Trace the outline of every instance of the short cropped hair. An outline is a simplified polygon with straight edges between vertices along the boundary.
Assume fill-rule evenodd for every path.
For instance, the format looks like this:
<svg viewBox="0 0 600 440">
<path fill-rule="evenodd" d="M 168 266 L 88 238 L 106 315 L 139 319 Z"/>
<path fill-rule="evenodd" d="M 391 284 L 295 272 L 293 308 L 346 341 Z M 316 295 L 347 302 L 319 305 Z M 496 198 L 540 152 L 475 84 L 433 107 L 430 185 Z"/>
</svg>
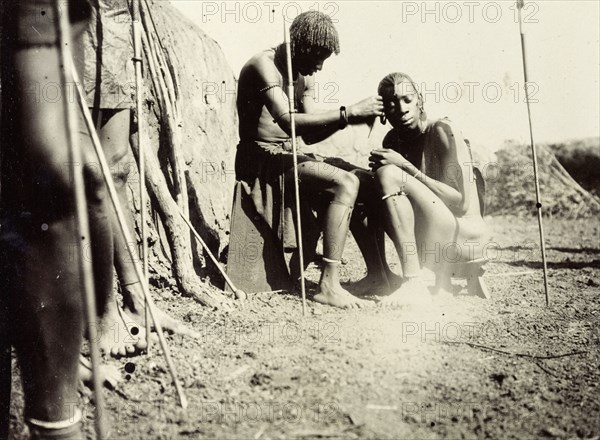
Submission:
<svg viewBox="0 0 600 440">
<path fill-rule="evenodd" d="M 410 82 L 416 93 L 420 94 L 416 84 L 412 78 L 408 75 L 404 73 L 400 72 L 394 72 L 385 76 L 380 82 L 378 88 L 378 93 L 381 97 L 387 94 L 386 92 L 390 90 L 394 93 L 395 86 L 403 81 Z"/>
<path fill-rule="evenodd" d="M 394 72 L 385 76 L 380 82 L 378 88 L 378 95 L 385 97 L 390 95 L 390 89 L 393 95 L 395 91 L 395 86 L 403 81 L 406 81 L 410 83 L 418 97 L 418 106 L 422 114 L 425 114 L 424 107 L 424 101 L 421 93 L 414 80 L 408 75 L 404 73 L 400 72 Z"/>
<path fill-rule="evenodd" d="M 340 54 L 339 36 L 330 17 L 327 15 L 318 11 L 307 11 L 297 16 L 290 27 L 291 49 L 293 54 L 305 54 L 310 53 L 317 49 L 325 50 L 331 53 Z"/>
</svg>

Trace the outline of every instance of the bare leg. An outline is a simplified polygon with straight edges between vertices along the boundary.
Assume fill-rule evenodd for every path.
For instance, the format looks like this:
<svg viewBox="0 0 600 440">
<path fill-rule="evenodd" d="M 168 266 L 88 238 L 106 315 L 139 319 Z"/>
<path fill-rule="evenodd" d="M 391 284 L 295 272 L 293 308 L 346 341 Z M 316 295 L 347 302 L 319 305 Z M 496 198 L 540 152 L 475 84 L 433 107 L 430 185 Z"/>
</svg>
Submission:
<svg viewBox="0 0 600 440">
<path fill-rule="evenodd" d="M 350 229 L 361 252 L 366 265 L 367 273 L 365 277 L 353 285 L 353 293 L 357 295 L 385 295 L 390 293 L 393 286 L 400 285 L 400 279 L 389 268 L 385 253 L 385 239 L 383 226 L 379 223 L 379 217 L 382 213 L 377 202 L 379 190 L 375 181 L 374 174 L 365 170 L 357 169 L 351 172 L 360 179 L 360 186 L 356 206 L 350 224 Z"/>
<path fill-rule="evenodd" d="M 479 214 L 469 217 L 456 218 L 444 203 L 424 184 L 397 167 L 388 165 L 381 168 L 376 172 L 383 194 L 390 195 L 405 193 L 407 196 L 397 195 L 386 200 L 389 219 L 388 233 L 396 245 L 405 276 L 414 274 L 421 262 L 437 272 L 446 262 L 467 261 L 478 257 L 487 242 L 487 228 Z M 439 285 L 448 288 L 449 278 L 440 281 Z M 420 286 L 412 286 L 411 291 L 420 290 Z M 403 285 L 400 289 L 407 293 L 408 289 Z M 420 255 L 415 259 L 412 254 L 416 254 Z"/>
<path fill-rule="evenodd" d="M 145 329 L 145 299 L 142 287 L 137 278 L 134 263 L 130 257 L 125 242 L 115 218 L 114 222 L 115 234 L 115 243 L 119 240 L 115 247 L 115 266 L 123 297 L 123 310 L 128 318 L 128 322 L 136 324 L 140 330 Z M 129 126 L 130 120 L 127 111 L 127 127 L 120 130 L 128 134 L 128 139 L 125 143 L 125 147 L 120 149 L 120 153 L 113 159 L 114 178 L 116 187 L 125 215 L 129 229 L 133 234 L 134 228 L 134 222 L 133 215 L 128 208 L 127 183 L 130 167 L 135 165 L 126 161 L 127 150 L 129 146 L 128 142 L 137 145 L 137 135 L 129 136 L 130 130 Z M 157 307 L 155 305 L 156 317 L 165 331 L 199 338 L 199 334 L 195 332 Z M 120 123 L 125 125 L 125 119 Z M 146 336 L 139 338 L 140 342 Z"/>
<path fill-rule="evenodd" d="M 8 438 L 8 430 L 10 418 L 10 411 L 12 372 L 12 363 L 10 334 L 9 317 L 5 315 L 5 311 L 9 310 L 9 305 L 6 300 L 6 295 L 0 292 L 0 439 L 4 439 Z M 3 266 L 3 262 L 0 262 L 0 274 L 4 273 Z M 3 248 L 0 240 L 0 253 L 3 253 Z"/>
<path fill-rule="evenodd" d="M 339 280 L 339 266 L 348 232 L 352 208 L 356 199 L 359 183 L 356 177 L 347 172 L 324 163 L 316 162 L 306 162 L 299 165 L 298 172 L 301 183 L 301 193 L 316 197 L 327 197 L 331 199 L 330 204 L 324 209 L 323 222 L 324 266 L 319 283 L 318 291 L 314 298 L 318 302 L 344 308 L 354 308 L 368 304 L 355 297 L 341 287 Z M 290 170 L 286 176 L 290 181 L 294 171 Z"/>
<path fill-rule="evenodd" d="M 99 110 L 95 116 L 98 134 L 109 165 L 119 200 L 126 213 L 131 212 L 127 209 L 128 203 L 126 189 L 126 181 L 130 164 L 126 162 L 128 147 L 130 110 Z M 131 355 L 146 348 L 145 330 L 137 324 L 125 313 L 120 311 L 113 289 L 111 287 L 106 309 L 100 321 L 100 347 L 104 352 L 116 357 Z M 135 276 L 133 269 L 133 264 L 129 256 L 126 243 L 121 232 L 114 209 L 110 208 L 110 217 L 106 223 L 110 228 L 114 244 L 114 264 L 119 279 Z M 133 221 L 130 215 L 126 215 L 127 226 L 133 232 Z"/>
<path fill-rule="evenodd" d="M 394 244 L 401 264 L 405 283 L 384 300 L 386 303 L 402 305 L 412 303 L 428 302 L 429 296 L 427 289 L 420 278 L 421 270 L 415 232 L 415 213 L 409 196 L 410 190 L 405 183 L 404 176 L 398 167 L 382 167 L 377 172 L 378 180 L 381 186 L 382 199 L 386 209 L 386 231 Z"/>
<path fill-rule="evenodd" d="M 82 299 L 77 246 L 80 240 L 76 233 L 74 218 L 74 201 L 69 170 L 65 165 L 69 162 L 62 100 L 38 100 L 29 92 L 45 85 L 55 85 L 60 80 L 58 50 L 49 46 L 17 49 L 12 59 L 4 61 L 3 86 L 5 97 L 2 114 L 10 114 L 2 128 L 13 136 L 3 138 L 3 210 L 2 253 L 3 257 L 2 280 L 10 302 L 14 323 L 13 342 L 18 352 L 24 384 L 26 418 L 49 422 L 69 420 L 78 401 L 77 391 L 79 355 L 82 339 L 83 321 Z M 104 281 L 112 263 L 110 253 L 106 259 L 97 256 L 111 246 L 110 236 L 106 237 L 101 218 L 105 217 L 105 195 L 101 181 L 93 178 L 86 165 L 85 179 L 89 205 L 93 255 L 98 297 L 102 297 Z M 91 151 L 84 149 L 84 160 L 89 163 Z"/>
</svg>

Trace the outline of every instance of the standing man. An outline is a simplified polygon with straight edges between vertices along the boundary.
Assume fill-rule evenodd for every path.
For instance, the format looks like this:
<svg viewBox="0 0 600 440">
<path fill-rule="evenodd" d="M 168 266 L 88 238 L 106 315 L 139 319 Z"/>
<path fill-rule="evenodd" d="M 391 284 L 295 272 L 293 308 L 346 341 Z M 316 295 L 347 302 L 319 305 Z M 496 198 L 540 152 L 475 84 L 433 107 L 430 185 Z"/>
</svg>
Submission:
<svg viewBox="0 0 600 440">
<path fill-rule="evenodd" d="M 64 102 L 71 95 L 60 87 L 58 99 L 45 98 L 44 90 L 55 90 L 61 83 L 61 63 L 57 25 L 59 21 L 53 0 L 23 0 L 19 2 L 1 2 L 2 28 L 2 100 L 0 258 L 0 311 L 2 354 L 8 353 L 8 364 L 0 365 L 3 375 L 10 374 L 10 344 L 14 345 L 18 356 L 25 398 L 24 416 L 33 439 L 84 439 L 80 421 L 79 398 L 77 391 L 79 358 L 83 335 L 83 306 L 79 254 L 75 249 L 81 242 L 76 229 L 75 213 L 76 209 L 70 169 Z M 106 191 L 101 176 L 91 170 L 95 155 L 87 136 L 82 136 L 82 158 L 91 238 L 95 280 L 99 311 L 103 309 L 105 298 L 101 295 L 112 281 L 112 269 L 110 263 L 111 242 Z M 72 23 L 73 53 L 78 51 L 77 39 L 87 24 L 90 12 L 89 4 L 83 0 L 60 2 Z M 87 132 L 81 117 L 80 130 Z M 7 401 L 1 395 L 0 403 Z"/>
<path fill-rule="evenodd" d="M 253 56 L 243 67 L 239 77 L 237 103 L 240 141 L 236 156 L 236 179 L 243 181 L 255 204 L 257 211 L 283 242 L 286 231 L 284 208 L 293 205 L 293 156 L 291 150 L 291 117 L 288 106 L 285 44 L 281 44 Z M 356 104 L 335 110 L 317 112 L 313 98 L 315 85 L 313 74 L 320 71 L 331 54 L 340 52 L 338 34 L 329 16 L 316 11 L 308 11 L 297 16 L 290 27 L 292 68 L 296 108 L 296 133 L 307 143 L 318 142 L 350 124 L 361 123 L 383 114 L 383 102 L 380 96 L 370 97 Z M 341 287 L 338 270 L 349 228 L 350 219 L 359 189 L 359 179 L 353 174 L 300 153 L 298 157 L 298 171 L 301 197 L 312 205 L 322 207 L 323 217 L 321 223 L 324 235 L 323 268 L 315 301 L 343 308 L 359 307 L 366 304 Z"/>
<path fill-rule="evenodd" d="M 130 232 L 134 233 L 134 219 L 128 202 L 127 185 L 130 168 L 136 165 L 128 160 L 130 138 L 134 138 L 135 128 L 132 122 L 135 104 L 135 78 L 133 60 L 134 55 L 132 25 L 132 0 L 101 0 L 93 5 L 92 18 L 84 36 L 84 86 L 87 99 L 105 155 L 109 164 L 117 193 Z M 112 231 L 114 250 L 114 265 L 123 298 L 123 304 L 120 311 L 116 296 L 112 289 L 108 292 L 109 297 L 106 313 L 100 318 L 100 347 L 106 353 L 115 356 L 133 355 L 146 348 L 145 323 L 145 298 L 135 270 L 135 263 L 129 255 L 128 246 L 121 232 L 116 215 L 111 206 L 110 213 L 110 226 Z M 191 335 L 191 331 L 161 310 L 157 308 L 157 318 L 165 330 Z"/>
</svg>

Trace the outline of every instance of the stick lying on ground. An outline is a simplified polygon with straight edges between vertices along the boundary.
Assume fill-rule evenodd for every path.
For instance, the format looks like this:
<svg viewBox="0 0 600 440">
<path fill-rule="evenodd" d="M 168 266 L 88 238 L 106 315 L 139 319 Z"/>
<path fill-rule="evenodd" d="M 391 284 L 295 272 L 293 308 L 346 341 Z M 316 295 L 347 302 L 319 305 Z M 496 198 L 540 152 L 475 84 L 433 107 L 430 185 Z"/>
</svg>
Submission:
<svg viewBox="0 0 600 440">
<path fill-rule="evenodd" d="M 227 283 L 234 293 L 237 299 L 246 299 L 247 295 L 246 292 L 241 289 L 236 288 L 231 279 L 227 275 L 215 257 L 210 250 L 210 249 L 181 210 L 179 210 L 180 215 L 184 221 L 188 226 L 193 234 L 202 246 L 221 274 L 224 278 Z"/>
<path fill-rule="evenodd" d="M 120 228 L 126 242 L 129 243 L 133 242 L 131 234 L 126 225 L 125 220 L 111 175 L 110 169 L 108 165 L 92 120 L 81 86 L 75 67 L 71 62 L 71 69 L 74 82 L 76 85 L 79 104 L 84 114 L 85 119 L 100 165 L 104 179 L 108 189 L 111 201 L 119 222 Z M 143 280 L 143 272 L 136 260 L 132 247 L 126 246 L 133 261 L 137 276 L 142 286 L 143 293 L 158 335 L 159 341 L 180 401 L 182 408 L 187 408 L 188 402 L 180 382 L 167 345 L 162 328 L 157 319 L 157 315 L 154 304 L 150 296 L 148 286 Z"/>
</svg>

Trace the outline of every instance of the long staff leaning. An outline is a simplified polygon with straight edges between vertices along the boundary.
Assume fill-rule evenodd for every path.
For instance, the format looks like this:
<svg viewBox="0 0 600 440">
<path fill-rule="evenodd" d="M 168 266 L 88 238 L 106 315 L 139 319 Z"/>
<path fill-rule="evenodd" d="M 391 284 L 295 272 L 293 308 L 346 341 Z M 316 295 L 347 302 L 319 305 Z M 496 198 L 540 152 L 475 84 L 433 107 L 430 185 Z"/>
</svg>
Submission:
<svg viewBox="0 0 600 440">
<path fill-rule="evenodd" d="M 73 181 L 73 190 L 75 198 L 76 225 L 77 235 L 81 240 L 78 247 L 83 299 L 84 303 L 89 339 L 90 355 L 92 363 L 92 382 L 94 391 L 95 407 L 95 427 L 97 439 L 105 439 L 107 433 L 103 420 L 103 415 L 105 406 L 102 391 L 102 381 L 100 371 L 101 362 L 98 338 L 96 336 L 95 322 L 97 318 L 96 299 L 91 258 L 86 253 L 86 249 L 90 249 L 90 232 L 84 183 L 83 179 L 82 158 L 80 146 L 77 141 L 79 135 L 78 132 L 75 105 L 68 99 L 64 99 L 64 106 L 68 146 L 70 159 L 69 163 L 70 171 Z M 67 85 L 74 83 L 76 79 L 69 70 L 67 66 L 72 65 L 72 54 L 70 49 L 71 33 L 68 15 L 60 12 L 60 1 L 56 0 L 54 5 L 56 14 L 59 18 L 58 27 L 61 67 L 61 81 L 63 90 L 67 90 Z M 74 65 L 72 71 L 75 72 Z"/>
<path fill-rule="evenodd" d="M 536 146 L 534 141 L 531 114 L 528 84 L 528 76 L 526 56 L 525 36 L 522 25 L 522 18 L 521 11 L 524 6 L 524 0 L 517 0 L 517 5 L 518 13 L 523 65 L 524 75 L 524 86 L 526 98 L 531 147 L 533 163 L 535 189 L 536 195 L 536 208 L 538 221 L 543 267 L 543 273 L 545 294 L 546 306 L 549 306 L 549 295 L 547 273 L 547 267 L 544 232 L 542 218 L 542 207 L 539 183 L 538 174 L 538 168 Z"/>
<path fill-rule="evenodd" d="M 284 24 L 284 39 L 286 58 L 288 89 L 288 99 L 291 128 L 291 135 L 293 159 L 293 168 L 295 197 L 297 230 L 297 237 L 299 256 L 299 267 L 302 302 L 302 314 L 306 315 L 306 297 L 304 273 L 304 266 L 303 243 L 300 204 L 300 199 L 297 152 L 297 145 L 295 119 L 295 102 L 291 52 L 290 35 L 289 28 L 286 23 L 284 14 L 283 26 Z"/>
<path fill-rule="evenodd" d="M 134 56 L 133 60 L 135 68 L 136 96 L 137 135 L 139 168 L 139 179 L 140 215 L 140 223 L 142 246 L 142 258 L 144 279 L 142 281 L 146 286 L 146 290 L 148 290 L 148 253 L 146 229 L 146 203 L 145 180 L 145 147 L 143 131 L 145 129 L 142 111 L 143 92 L 142 75 L 142 27 L 140 17 L 140 7 L 139 0 L 133 0 L 132 17 L 133 36 L 134 50 Z M 149 307 L 146 299 L 145 305 L 146 340 L 147 344 L 147 354 L 150 354 L 151 338 L 151 331 Z"/>
</svg>

